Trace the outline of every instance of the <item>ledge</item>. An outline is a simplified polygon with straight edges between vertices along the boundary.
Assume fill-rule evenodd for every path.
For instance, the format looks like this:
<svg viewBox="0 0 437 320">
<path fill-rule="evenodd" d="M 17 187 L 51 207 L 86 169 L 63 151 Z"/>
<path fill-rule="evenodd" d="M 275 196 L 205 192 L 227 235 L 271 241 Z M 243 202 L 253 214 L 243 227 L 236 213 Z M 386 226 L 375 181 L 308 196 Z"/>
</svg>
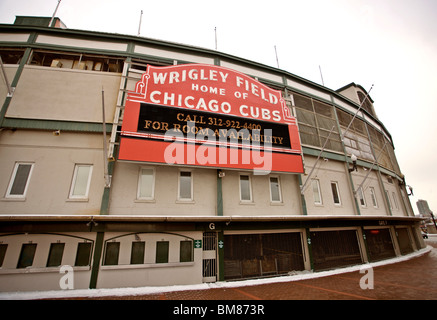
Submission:
<svg viewBox="0 0 437 320">
<path fill-rule="evenodd" d="M 337 220 L 354 220 L 358 221 L 367 220 L 381 221 L 382 220 L 391 221 L 395 220 L 406 221 L 420 221 L 424 218 L 413 216 L 399 216 L 349 215 L 300 215 L 280 216 L 276 215 L 258 216 L 163 216 L 127 215 L 0 215 L 0 222 L 25 222 L 29 221 L 54 222 L 80 222 L 84 221 L 106 222 L 220 222 L 239 221 L 243 222 L 248 221 L 252 222 L 261 221 L 315 221 L 319 220 L 323 221 L 330 220 L 334 221 Z"/>
</svg>

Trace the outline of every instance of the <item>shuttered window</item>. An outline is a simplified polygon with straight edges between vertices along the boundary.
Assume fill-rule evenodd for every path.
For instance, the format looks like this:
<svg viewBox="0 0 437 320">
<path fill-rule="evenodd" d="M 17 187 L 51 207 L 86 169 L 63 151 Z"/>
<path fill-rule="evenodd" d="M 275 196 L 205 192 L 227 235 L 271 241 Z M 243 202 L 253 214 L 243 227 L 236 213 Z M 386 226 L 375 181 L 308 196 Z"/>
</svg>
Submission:
<svg viewBox="0 0 437 320">
<path fill-rule="evenodd" d="M 145 250 L 145 242 L 143 241 L 134 241 L 136 242 L 132 242 L 131 253 L 131 258 L 130 263 L 133 264 L 144 264 Z"/>
<path fill-rule="evenodd" d="M 189 240 L 184 240 L 186 241 L 180 241 L 180 262 L 188 262 L 193 261 L 193 242 Z"/>
<path fill-rule="evenodd" d="M 158 241 L 156 244 L 156 263 L 168 263 L 169 253 L 169 242 L 167 241 Z"/>
<path fill-rule="evenodd" d="M 119 254 L 120 246 L 120 242 L 107 242 L 106 245 L 104 264 L 105 265 L 118 265 Z"/>
<path fill-rule="evenodd" d="M 77 252 L 75 262 L 75 266 L 86 266 L 90 265 L 91 252 L 92 248 L 92 243 L 90 242 L 81 242 L 83 243 L 78 243 Z"/>
<path fill-rule="evenodd" d="M 32 266 L 37 246 L 37 244 L 23 244 L 22 247 L 19 258 L 18 265 L 17 263 L 17 268 L 24 268 Z"/>
<path fill-rule="evenodd" d="M 62 260 L 65 244 L 63 243 L 52 243 L 50 247 L 49 255 L 47 263 L 47 267 L 56 267 L 61 266 L 62 262 Z"/>
</svg>

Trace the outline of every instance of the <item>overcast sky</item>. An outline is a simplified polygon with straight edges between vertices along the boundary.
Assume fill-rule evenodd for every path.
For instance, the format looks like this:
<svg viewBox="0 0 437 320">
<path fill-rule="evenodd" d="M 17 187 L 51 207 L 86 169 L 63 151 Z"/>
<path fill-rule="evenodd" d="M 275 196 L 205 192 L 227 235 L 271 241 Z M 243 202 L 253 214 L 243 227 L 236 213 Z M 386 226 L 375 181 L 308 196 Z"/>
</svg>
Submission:
<svg viewBox="0 0 437 320">
<path fill-rule="evenodd" d="M 62 0 L 56 15 L 71 29 L 81 29 L 114 33 L 137 35 L 142 10 L 141 36 L 208 48 L 215 49 L 215 28 L 217 28 L 217 50 L 271 66 L 278 67 L 275 52 L 276 45 L 279 68 L 322 85 L 321 68 L 325 87 L 335 90 L 354 81 L 368 91 L 374 84 L 371 94 L 377 115 L 392 135 L 399 164 L 408 184 L 414 188 L 414 197 L 409 198 L 417 214 L 417 199 L 427 200 L 432 210 L 437 213 L 437 127 L 434 123 L 437 119 L 437 0 L 318 0 L 293 1 L 225 0 L 218 1 L 202 0 L 163 0 L 155 1 L 123 0 Z M 16 15 L 52 16 L 59 0 L 0 0 L 0 23 L 13 23 Z"/>
</svg>

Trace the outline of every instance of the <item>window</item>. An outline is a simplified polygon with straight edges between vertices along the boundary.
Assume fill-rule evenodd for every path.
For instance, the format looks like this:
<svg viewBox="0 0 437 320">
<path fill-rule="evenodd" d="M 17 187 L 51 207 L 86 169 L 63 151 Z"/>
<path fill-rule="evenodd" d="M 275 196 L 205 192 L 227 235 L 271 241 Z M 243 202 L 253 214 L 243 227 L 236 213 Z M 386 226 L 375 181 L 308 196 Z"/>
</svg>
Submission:
<svg viewBox="0 0 437 320">
<path fill-rule="evenodd" d="M 368 206 L 366 204 L 366 203 L 362 187 L 360 187 L 357 192 L 358 194 L 359 201 L 361 206 L 364 207 Z"/>
<path fill-rule="evenodd" d="M 32 55 L 31 65 L 69 69 L 74 69 L 95 71 L 108 72 L 114 72 L 121 73 L 123 68 L 123 60 L 100 55 L 86 55 L 78 53 L 66 53 L 35 50 Z"/>
<path fill-rule="evenodd" d="M 49 257 L 47 260 L 47 267 L 59 267 L 62 263 L 62 256 L 64 252 L 65 243 L 52 243 L 50 246 Z"/>
<path fill-rule="evenodd" d="M 366 95 L 360 91 L 358 91 L 357 94 L 358 96 L 363 109 L 367 111 L 370 114 L 374 116 L 375 116 L 375 113 L 373 111 L 372 103 Z"/>
<path fill-rule="evenodd" d="M 352 139 L 350 139 L 350 144 L 353 149 L 357 149 L 358 151 L 358 144 L 356 140 Z"/>
<path fill-rule="evenodd" d="M 321 147 L 324 145 L 326 149 L 338 151 L 344 150 L 343 149 L 340 136 L 338 130 L 337 122 L 334 110 L 332 106 L 311 98 L 294 93 L 293 94 L 293 99 L 297 116 L 301 143 L 314 146 Z"/>
<path fill-rule="evenodd" d="M 120 246 L 120 242 L 107 242 L 106 245 L 105 257 L 104 261 L 104 265 L 118 265 L 119 252 Z"/>
<path fill-rule="evenodd" d="M 192 173 L 188 171 L 180 171 L 179 176 L 179 189 L 178 200 L 193 200 L 193 188 Z"/>
<path fill-rule="evenodd" d="M 270 196 L 271 202 L 281 202 L 282 200 L 281 191 L 280 186 L 279 177 L 270 177 Z"/>
<path fill-rule="evenodd" d="M 250 176 L 246 175 L 240 175 L 240 199 L 241 201 L 250 202 L 252 201 L 252 194 L 251 185 Z"/>
<path fill-rule="evenodd" d="M 331 187 L 333 198 L 334 204 L 339 205 L 341 204 L 340 195 L 339 193 L 338 182 L 331 182 Z"/>
<path fill-rule="evenodd" d="M 74 171 L 70 192 L 69 199 L 87 199 L 89 190 L 92 173 L 93 165 L 76 165 Z"/>
<path fill-rule="evenodd" d="M 8 245 L 9 244 L 0 244 L 0 268 L 2 267 L 3 263 L 6 253 Z"/>
<path fill-rule="evenodd" d="M 76 257 L 75 262 L 75 266 L 86 266 L 90 265 L 90 259 L 91 255 L 92 243 L 90 242 L 81 242 L 83 243 L 78 243 L 78 245 Z"/>
<path fill-rule="evenodd" d="M 320 187 L 319 180 L 315 179 L 313 179 L 312 182 L 312 186 L 314 199 L 314 203 L 320 205 L 322 204 L 322 200 Z"/>
<path fill-rule="evenodd" d="M 0 49 L 0 55 L 2 60 L 4 64 L 19 64 L 24 54 L 24 50 L 22 49 L 2 49 L 4 48 Z"/>
<path fill-rule="evenodd" d="M 389 149 L 393 148 L 390 141 L 386 138 L 385 134 L 381 132 L 377 129 L 369 125 L 368 127 L 373 149 L 375 154 L 378 158 L 378 164 L 388 169 L 393 169 L 393 165 L 390 158 L 390 154 Z"/>
<path fill-rule="evenodd" d="M 6 194 L 6 198 L 13 198 L 24 199 L 28 188 L 29 182 L 33 167 L 33 163 L 16 163 L 13 172 Z"/>
<path fill-rule="evenodd" d="M 393 199 L 394 205 L 396 209 L 399 209 L 398 202 L 396 196 L 394 192 L 392 192 Z"/>
<path fill-rule="evenodd" d="M 378 208 L 377 200 L 376 197 L 376 193 L 374 187 L 369 187 L 371 196 L 372 204 L 374 208 Z"/>
<path fill-rule="evenodd" d="M 189 240 L 184 240 L 186 241 L 180 241 L 180 262 L 189 262 L 193 261 L 193 242 Z"/>
<path fill-rule="evenodd" d="M 357 117 L 354 118 L 354 115 L 336 108 L 336 111 L 340 125 L 344 136 L 344 144 L 347 154 L 355 154 L 359 158 L 361 158 L 369 160 L 374 161 L 374 157 L 372 151 L 371 144 L 369 140 L 368 133 L 366 128 L 367 126 L 365 122 Z M 349 129 L 346 131 L 347 127 Z"/>
<path fill-rule="evenodd" d="M 141 167 L 139 176 L 138 185 L 137 199 L 142 200 L 152 200 L 154 197 L 154 192 L 155 174 L 155 170 L 151 168 L 142 168 Z"/>
<path fill-rule="evenodd" d="M 169 249 L 169 242 L 167 241 L 158 241 L 156 245 L 156 263 L 168 263 Z"/>
<path fill-rule="evenodd" d="M 390 209 L 393 209 L 393 207 L 391 199 L 389 195 L 389 192 L 386 190 L 385 189 L 386 197 L 389 203 Z"/>
<path fill-rule="evenodd" d="M 143 241 L 134 241 L 136 242 L 132 242 L 131 254 L 131 258 L 130 263 L 133 264 L 144 264 L 145 250 L 145 242 Z"/>
<path fill-rule="evenodd" d="M 38 244 L 34 244 L 30 243 L 28 244 L 23 244 L 21 250 L 18 263 L 16 268 L 24 268 L 32 266 L 34 258 L 37 245 Z"/>
</svg>

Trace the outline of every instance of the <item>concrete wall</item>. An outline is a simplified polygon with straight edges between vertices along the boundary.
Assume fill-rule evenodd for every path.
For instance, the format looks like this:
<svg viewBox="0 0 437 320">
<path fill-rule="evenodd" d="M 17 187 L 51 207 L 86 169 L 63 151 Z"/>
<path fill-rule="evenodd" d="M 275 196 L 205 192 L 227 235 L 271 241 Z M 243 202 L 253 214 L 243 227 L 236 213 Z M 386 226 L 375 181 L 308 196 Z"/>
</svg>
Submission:
<svg viewBox="0 0 437 320">
<path fill-rule="evenodd" d="M 305 156 L 305 163 L 306 171 L 308 174 L 302 177 L 302 183 L 305 184 L 308 178 L 311 180 L 316 179 L 319 180 L 322 202 L 321 204 L 315 203 L 314 195 L 311 181 L 306 184 L 304 192 L 308 215 L 352 215 L 356 214 L 355 204 L 351 192 L 350 182 L 345 167 L 344 163 L 333 160 L 329 160 L 325 161 L 323 158 L 319 159 L 311 176 L 309 174 L 315 165 L 316 157 Z M 331 186 L 331 182 L 337 182 L 340 196 L 340 204 L 335 204 L 333 198 Z"/>
<path fill-rule="evenodd" d="M 171 166 L 153 165 L 123 162 L 117 162 L 114 170 L 113 181 L 113 185 L 111 189 L 110 206 L 110 214 L 117 215 L 129 214 L 148 215 L 187 215 L 212 216 L 216 215 L 217 193 L 217 170 L 196 168 L 188 169 L 192 172 L 193 186 L 193 201 L 178 201 L 178 177 L 181 168 Z M 137 196 L 138 180 L 141 167 L 155 168 L 155 186 L 154 199 L 150 200 L 138 200 Z"/>
<path fill-rule="evenodd" d="M 102 122 L 102 86 L 105 93 L 106 122 L 111 123 L 113 119 L 121 76 L 117 73 L 99 72 L 32 66 L 26 65 L 21 76 L 6 116 L 10 117 L 69 121 Z"/>
<path fill-rule="evenodd" d="M 145 257 L 145 264 L 133 265 L 129 264 L 131 248 L 131 244 L 135 239 L 134 235 L 125 235 L 118 233 L 105 233 L 105 241 L 120 241 L 120 248 L 119 265 L 115 266 L 101 266 L 98 279 L 97 288 L 135 287 L 144 286 L 178 285 L 187 284 L 197 284 L 202 282 L 202 249 L 193 249 L 194 256 L 192 262 L 179 262 L 179 255 L 180 241 L 188 239 L 202 239 L 202 232 L 184 232 L 180 234 L 154 233 L 139 233 L 138 236 L 141 240 L 146 242 Z M 156 241 L 169 241 L 169 259 L 168 263 L 155 263 L 156 247 Z M 122 278 L 119 274 L 123 274 Z"/>
<path fill-rule="evenodd" d="M 258 215 L 262 216 L 277 215 L 302 215 L 301 199 L 299 189 L 299 184 L 297 175 L 287 174 L 255 175 L 250 172 L 242 172 L 230 170 L 225 170 L 225 175 L 222 179 L 223 199 L 223 215 L 228 216 L 245 216 Z M 240 174 L 249 175 L 252 189 L 252 202 L 240 201 Z M 279 177 L 280 185 L 283 200 L 279 203 L 272 203 L 270 199 L 270 176 Z"/>
<path fill-rule="evenodd" d="M 53 214 L 58 215 L 81 214 L 99 214 L 104 184 L 103 170 L 102 134 L 86 134 L 62 132 L 59 136 L 54 136 L 51 131 L 19 130 L 3 130 L 0 135 L 0 190 L 0 214 Z M 16 161 L 21 161 L 35 163 L 29 182 L 25 199 L 9 199 L 5 197 Z M 93 168 L 88 199 L 69 199 L 69 195 L 75 164 L 91 164 Z"/>
<path fill-rule="evenodd" d="M 0 291 L 28 291 L 51 290 L 61 290 L 59 283 L 65 274 L 60 272 L 60 267 L 46 267 L 51 243 L 65 243 L 62 265 L 74 266 L 78 243 L 86 241 L 95 241 L 95 233 L 73 233 L 69 234 L 15 234 L 10 235 L 6 234 L 0 235 L 0 240 L 2 244 L 7 244 L 8 246 L 2 267 L 0 269 Z M 37 244 L 34 260 L 31 267 L 20 269 L 16 269 L 22 245 L 26 243 L 33 243 Z M 74 289 L 85 289 L 89 287 L 89 281 L 91 274 L 91 266 L 85 266 L 83 267 L 73 267 Z"/>
<path fill-rule="evenodd" d="M 364 196 L 365 201 L 365 205 L 361 204 L 357 193 L 356 196 L 360 210 L 361 215 L 390 215 L 390 214 L 385 204 L 385 196 L 380 184 L 377 172 L 373 170 L 369 173 L 369 169 L 365 170 L 361 167 L 356 171 L 352 172 L 352 178 L 355 191 L 362 185 L 362 189 Z M 371 187 L 374 190 L 376 198 L 376 206 L 373 204 L 371 192 Z"/>
</svg>

